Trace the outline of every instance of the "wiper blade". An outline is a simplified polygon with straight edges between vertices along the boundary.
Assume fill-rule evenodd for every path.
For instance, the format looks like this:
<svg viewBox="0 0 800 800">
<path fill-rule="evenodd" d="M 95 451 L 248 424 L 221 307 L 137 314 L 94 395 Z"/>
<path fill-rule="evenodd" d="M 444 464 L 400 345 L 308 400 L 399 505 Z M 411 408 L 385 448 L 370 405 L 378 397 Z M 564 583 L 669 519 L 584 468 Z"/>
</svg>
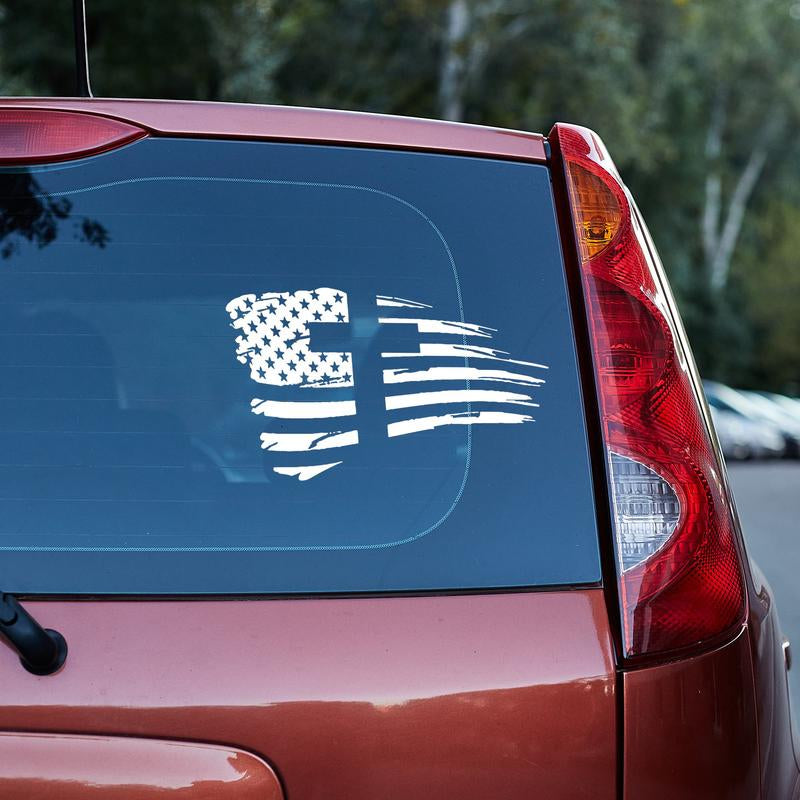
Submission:
<svg viewBox="0 0 800 800">
<path fill-rule="evenodd" d="M 0 592 L 0 632 L 17 653 L 24 668 L 35 675 L 48 675 L 57 671 L 65 662 L 67 655 L 67 643 L 63 636 L 55 630 L 43 628 L 25 609 L 13 595 Z"/>
</svg>

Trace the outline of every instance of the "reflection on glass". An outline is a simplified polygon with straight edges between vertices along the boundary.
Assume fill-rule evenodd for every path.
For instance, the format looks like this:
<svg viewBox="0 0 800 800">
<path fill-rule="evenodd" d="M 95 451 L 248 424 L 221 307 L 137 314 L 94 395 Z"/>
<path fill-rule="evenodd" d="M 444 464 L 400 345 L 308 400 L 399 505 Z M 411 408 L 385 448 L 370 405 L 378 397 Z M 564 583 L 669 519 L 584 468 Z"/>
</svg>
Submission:
<svg viewBox="0 0 800 800">
<path fill-rule="evenodd" d="M 26 241 L 41 248 L 51 244 L 59 234 L 63 224 L 70 220 L 73 203 L 66 197 L 49 195 L 29 172 L 0 172 L 0 256 L 6 260 L 19 251 L 21 242 Z M 106 228 L 96 220 L 85 216 L 73 219 L 73 236 L 77 241 L 101 248 L 105 248 L 109 241 L 109 234 Z"/>
</svg>

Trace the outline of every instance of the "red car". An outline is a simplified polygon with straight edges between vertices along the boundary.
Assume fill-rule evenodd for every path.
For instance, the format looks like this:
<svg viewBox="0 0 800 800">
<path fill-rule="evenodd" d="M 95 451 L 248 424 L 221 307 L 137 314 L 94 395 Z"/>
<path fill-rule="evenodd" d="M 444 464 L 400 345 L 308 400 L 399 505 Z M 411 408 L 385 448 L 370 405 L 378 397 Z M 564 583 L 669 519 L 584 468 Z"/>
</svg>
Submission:
<svg viewBox="0 0 800 800">
<path fill-rule="evenodd" d="M 10 644 L 0 652 L 0 795 L 4 798 L 242 800 L 609 798 L 797 798 L 798 778 L 786 677 L 789 661 L 769 587 L 748 560 L 707 406 L 662 266 L 638 211 L 598 136 L 585 128 L 558 124 L 548 135 L 344 112 L 202 103 L 79 99 L 8 99 L 0 102 L 0 375 L 0 550 L 0 623 Z"/>
</svg>

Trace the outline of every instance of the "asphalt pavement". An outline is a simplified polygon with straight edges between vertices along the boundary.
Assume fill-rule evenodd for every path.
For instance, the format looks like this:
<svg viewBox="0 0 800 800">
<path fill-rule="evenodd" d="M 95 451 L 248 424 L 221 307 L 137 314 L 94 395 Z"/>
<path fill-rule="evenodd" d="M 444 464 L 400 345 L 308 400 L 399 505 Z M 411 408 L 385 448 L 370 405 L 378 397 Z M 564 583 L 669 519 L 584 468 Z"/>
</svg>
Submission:
<svg viewBox="0 0 800 800">
<path fill-rule="evenodd" d="M 734 462 L 728 469 L 749 553 L 764 573 L 773 590 L 784 634 L 791 641 L 794 664 L 789 676 L 792 699 L 795 714 L 800 722 L 800 461 Z"/>
</svg>

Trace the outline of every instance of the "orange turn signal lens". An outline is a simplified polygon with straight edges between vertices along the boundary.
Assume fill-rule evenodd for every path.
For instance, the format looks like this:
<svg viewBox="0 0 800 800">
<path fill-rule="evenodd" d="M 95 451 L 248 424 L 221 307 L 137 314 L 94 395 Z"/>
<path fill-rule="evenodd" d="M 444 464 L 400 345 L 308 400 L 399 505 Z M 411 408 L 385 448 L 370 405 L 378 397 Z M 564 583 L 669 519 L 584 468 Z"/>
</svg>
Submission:
<svg viewBox="0 0 800 800">
<path fill-rule="evenodd" d="M 621 213 L 618 201 L 605 181 L 580 165 L 568 162 L 569 190 L 572 208 L 578 212 L 575 216 L 575 225 L 582 261 L 586 261 L 599 253 L 609 244 L 620 227 Z"/>
</svg>

